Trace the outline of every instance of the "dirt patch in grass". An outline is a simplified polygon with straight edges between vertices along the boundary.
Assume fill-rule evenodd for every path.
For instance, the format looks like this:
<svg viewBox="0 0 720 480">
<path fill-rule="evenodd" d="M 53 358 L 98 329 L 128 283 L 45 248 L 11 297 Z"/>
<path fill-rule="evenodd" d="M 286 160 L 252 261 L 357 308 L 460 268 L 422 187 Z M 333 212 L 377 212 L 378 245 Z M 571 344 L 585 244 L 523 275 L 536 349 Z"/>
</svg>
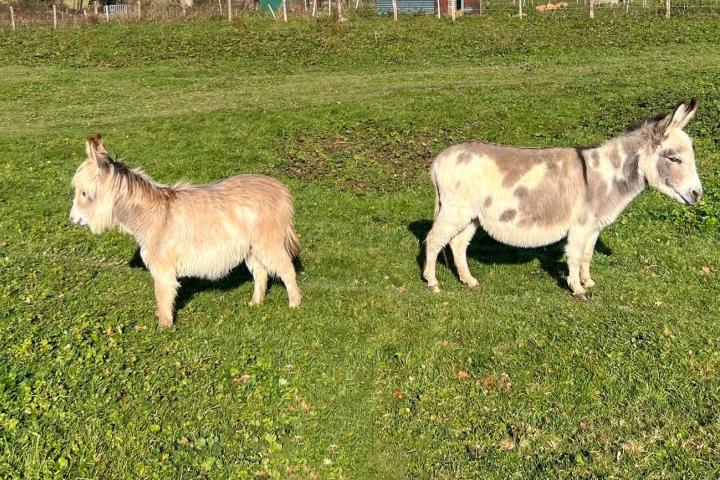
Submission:
<svg viewBox="0 0 720 480">
<path fill-rule="evenodd" d="M 315 132 L 311 135 L 299 129 L 288 130 L 278 137 L 276 148 L 286 174 L 305 180 L 309 179 L 330 182 L 346 190 L 356 191 L 397 190 L 428 180 L 427 175 L 428 168 L 439 152 L 448 146 L 468 138 L 471 126 L 467 125 L 457 128 L 414 125 L 394 126 L 374 121 L 364 121 L 343 126 L 335 131 Z"/>
</svg>

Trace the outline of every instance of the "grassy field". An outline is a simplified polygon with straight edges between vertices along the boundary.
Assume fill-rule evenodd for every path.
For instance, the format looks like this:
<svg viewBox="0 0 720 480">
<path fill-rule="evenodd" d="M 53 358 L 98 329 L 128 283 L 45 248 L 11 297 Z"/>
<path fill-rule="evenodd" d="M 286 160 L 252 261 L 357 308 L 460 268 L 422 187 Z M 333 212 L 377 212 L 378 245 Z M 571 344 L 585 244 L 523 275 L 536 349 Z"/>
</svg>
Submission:
<svg viewBox="0 0 720 480">
<path fill-rule="evenodd" d="M 256 18 L 222 22 L 113 25 L 61 30 L 0 30 L 0 472 L 2 478 L 381 478 L 718 478 L 720 474 L 720 263 L 718 259 L 720 200 L 720 24 L 715 18 L 615 18 L 601 9 L 595 22 L 577 18 L 464 18 L 454 24 L 430 18 L 354 19 L 345 24 L 297 20 L 286 25 Z M 575 302 L 565 286 L 561 244 L 531 251 L 506 247 L 479 233 L 470 247 L 470 268 L 482 284 L 475 290 L 464 289 L 449 268 L 438 267 L 443 293 L 430 295 L 420 278 L 419 247 L 431 224 L 433 194 L 426 170 L 434 155 L 453 142 L 471 138 L 535 146 L 593 144 L 623 130 L 626 125 L 696 95 L 702 100 L 696 120 L 689 126 L 707 196 L 699 207 L 687 209 L 656 192 L 644 192 L 616 223 L 602 232 L 592 270 L 598 285 L 590 303 Z M 99 237 L 70 224 L 71 176 L 84 157 L 83 136 L 102 131 L 109 149 L 162 181 L 206 182 L 236 173 L 255 172 L 279 176 L 293 190 L 303 250 L 299 276 L 306 303 L 291 312 L 283 285 L 273 285 L 264 306 L 248 308 L 252 286 L 243 267 L 221 282 L 184 281 L 175 328 L 157 331 L 151 277 L 139 264 L 133 239 L 114 231 Z"/>
</svg>

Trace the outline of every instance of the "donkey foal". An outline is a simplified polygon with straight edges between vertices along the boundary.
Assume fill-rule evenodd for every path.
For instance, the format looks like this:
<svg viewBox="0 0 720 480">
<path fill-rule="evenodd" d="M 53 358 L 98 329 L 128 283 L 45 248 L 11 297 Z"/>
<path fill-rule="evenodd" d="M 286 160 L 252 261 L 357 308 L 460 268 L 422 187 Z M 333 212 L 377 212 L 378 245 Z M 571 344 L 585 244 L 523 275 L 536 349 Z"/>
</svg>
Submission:
<svg viewBox="0 0 720 480">
<path fill-rule="evenodd" d="M 436 190 L 435 219 L 426 240 L 426 263 L 423 275 L 432 291 L 439 291 L 435 270 L 437 255 L 445 245 L 450 244 L 460 280 L 472 288 L 479 284 L 467 268 L 466 249 L 477 228 L 481 227 L 497 241 L 520 247 L 536 247 L 550 244 L 567 237 L 568 284 L 576 297 L 586 300 L 586 289 L 596 285 L 590 276 L 590 265 L 596 241 L 601 230 L 613 222 L 633 199 L 649 185 L 681 203 L 688 205 L 698 203 L 702 194 L 702 187 L 697 174 L 692 141 L 683 129 L 696 113 L 697 103 L 693 100 L 687 104 L 681 104 L 671 114 L 647 120 L 638 128 L 593 148 L 520 148 L 476 142 L 468 142 L 450 147 L 438 155 L 431 168 L 431 177 Z"/>
<path fill-rule="evenodd" d="M 70 218 L 75 224 L 88 226 L 93 233 L 98 234 L 115 225 L 133 236 L 139 244 L 141 257 L 153 276 L 157 303 L 156 314 L 161 328 L 173 325 L 174 305 L 180 277 L 221 278 L 244 261 L 253 275 L 254 287 L 251 304 L 263 303 L 269 275 L 278 275 L 287 287 L 290 307 L 298 307 L 302 301 L 292 260 L 299 251 L 299 243 L 293 227 L 293 203 L 289 192 L 283 184 L 269 177 L 249 175 L 235 176 L 208 185 L 198 186 L 183 184 L 168 186 L 156 183 L 140 170 L 130 168 L 120 161 L 112 159 L 103 146 L 100 133 L 88 137 L 86 144 L 87 159 L 80 165 L 73 178 L 75 193 Z"/>
</svg>

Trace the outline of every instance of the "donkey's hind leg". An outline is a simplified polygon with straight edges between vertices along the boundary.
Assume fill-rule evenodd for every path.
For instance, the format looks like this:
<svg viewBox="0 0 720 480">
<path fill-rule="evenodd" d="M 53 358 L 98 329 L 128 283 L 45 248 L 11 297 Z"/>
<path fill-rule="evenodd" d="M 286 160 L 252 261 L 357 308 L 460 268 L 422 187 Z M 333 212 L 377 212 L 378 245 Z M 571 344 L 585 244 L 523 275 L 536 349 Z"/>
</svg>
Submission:
<svg viewBox="0 0 720 480">
<path fill-rule="evenodd" d="M 155 313 L 158 319 L 160 328 L 167 328 L 173 326 L 174 306 L 177 290 L 179 286 L 177 279 L 174 274 L 167 272 L 156 272 L 152 272 L 154 282 L 156 301 L 156 308 Z"/>
<path fill-rule="evenodd" d="M 289 305 L 292 308 L 296 308 L 300 306 L 302 300 L 302 296 L 299 288 L 297 284 L 295 268 L 290 255 L 286 254 L 279 264 L 277 273 L 285 285 L 288 293 Z"/>
<path fill-rule="evenodd" d="M 479 224 L 478 220 L 473 220 L 465 229 L 454 237 L 450 242 L 454 260 L 460 280 L 465 284 L 471 288 L 476 287 L 479 283 L 471 274 L 468 267 L 466 253 L 468 246 L 474 235 L 477 229 Z"/>
<path fill-rule="evenodd" d="M 262 263 L 267 272 L 279 276 L 285 286 L 288 293 L 289 303 L 290 307 L 295 308 L 300 306 L 302 299 L 302 295 L 297 283 L 296 274 L 291 255 L 286 250 L 283 243 L 281 243 L 270 251 L 256 252 L 254 255 L 256 260 Z"/>
<path fill-rule="evenodd" d="M 423 276 L 426 281 L 429 288 L 434 292 L 440 292 L 436 276 L 436 263 L 438 254 L 460 231 L 465 229 L 472 217 L 472 213 L 467 213 L 463 211 L 453 211 L 445 206 L 440 210 L 426 239 L 426 261 Z"/>
<path fill-rule="evenodd" d="M 253 277 L 254 285 L 253 293 L 250 305 L 255 305 L 263 303 L 266 294 L 268 281 L 268 271 L 252 254 L 246 259 L 246 264 Z"/>
</svg>

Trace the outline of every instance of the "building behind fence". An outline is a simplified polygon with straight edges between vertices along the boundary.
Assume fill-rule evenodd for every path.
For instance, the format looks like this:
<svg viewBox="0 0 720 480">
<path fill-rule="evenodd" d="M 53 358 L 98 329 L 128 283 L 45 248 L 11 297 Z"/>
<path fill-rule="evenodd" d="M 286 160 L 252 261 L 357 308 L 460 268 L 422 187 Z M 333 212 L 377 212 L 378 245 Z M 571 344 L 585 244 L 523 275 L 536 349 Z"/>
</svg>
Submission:
<svg viewBox="0 0 720 480">
<path fill-rule="evenodd" d="M 592 18 L 596 9 L 612 9 L 613 15 L 631 15 L 637 12 L 660 16 L 680 15 L 690 12 L 716 15 L 720 13 L 719 0 L 562 0 L 502 0 L 209 0 L 205 3 L 193 5 L 193 0 L 180 0 L 176 3 L 160 4 L 149 1 L 130 0 L 120 4 L 102 6 L 97 2 L 84 3 L 80 0 L 74 0 L 74 8 L 61 4 L 49 5 L 37 4 L 33 6 L 9 5 L 0 5 L 0 28 L 18 28 L 36 26 L 51 26 L 55 28 L 62 28 L 101 22 L 151 20 L 175 20 L 199 18 L 223 18 L 229 20 L 246 11 L 265 12 L 280 21 L 299 16 L 315 17 L 330 16 L 342 20 L 348 15 L 358 9 L 379 14 L 392 14 L 396 20 L 399 14 L 422 14 L 453 18 L 469 14 L 526 16 L 530 13 L 534 15 L 554 15 L 558 10 L 577 15 L 588 15 Z"/>
</svg>

